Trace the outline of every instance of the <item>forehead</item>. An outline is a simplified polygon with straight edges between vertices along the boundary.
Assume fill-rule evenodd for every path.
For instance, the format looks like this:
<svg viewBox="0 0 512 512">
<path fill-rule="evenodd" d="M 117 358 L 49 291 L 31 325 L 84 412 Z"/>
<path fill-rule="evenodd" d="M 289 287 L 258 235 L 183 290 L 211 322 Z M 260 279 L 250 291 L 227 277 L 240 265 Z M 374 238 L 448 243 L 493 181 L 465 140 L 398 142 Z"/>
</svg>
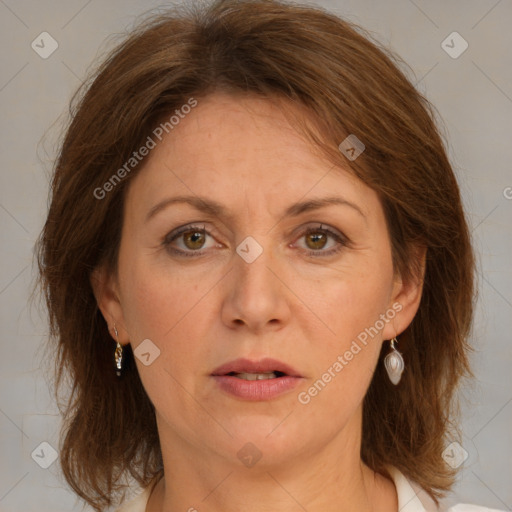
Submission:
<svg viewBox="0 0 512 512">
<path fill-rule="evenodd" d="M 222 93 L 216 93 L 199 100 L 193 111 L 186 115 L 165 139 L 159 150 L 151 155 L 166 157 L 160 153 L 166 152 L 175 159 L 202 162 L 206 157 L 211 163 L 212 168 L 218 160 L 224 164 L 231 162 L 242 169 L 245 159 L 250 157 L 253 165 L 259 161 L 265 161 L 268 168 L 271 159 L 282 156 L 300 166 L 302 162 L 310 165 L 312 160 L 322 159 L 320 152 L 313 156 L 314 148 L 298 131 L 294 124 L 297 116 L 307 120 L 308 117 L 302 106 L 278 98 L 266 99 L 251 95 L 240 95 L 233 96 Z M 280 164 L 276 160 L 275 167 Z"/>
<path fill-rule="evenodd" d="M 334 167 L 296 128 L 293 122 L 296 114 L 303 117 L 307 114 L 294 104 L 271 101 L 253 96 L 234 96 L 223 94 L 215 94 L 198 100 L 197 106 L 189 113 L 181 118 L 179 122 L 152 150 L 143 168 L 130 184 L 132 200 L 136 190 L 137 201 L 154 202 L 169 193 L 216 197 L 219 202 L 236 205 L 240 209 L 252 207 L 263 203 L 282 206 L 284 201 L 293 200 L 338 192 L 364 203 L 373 192 L 349 171 L 340 167 Z"/>
</svg>

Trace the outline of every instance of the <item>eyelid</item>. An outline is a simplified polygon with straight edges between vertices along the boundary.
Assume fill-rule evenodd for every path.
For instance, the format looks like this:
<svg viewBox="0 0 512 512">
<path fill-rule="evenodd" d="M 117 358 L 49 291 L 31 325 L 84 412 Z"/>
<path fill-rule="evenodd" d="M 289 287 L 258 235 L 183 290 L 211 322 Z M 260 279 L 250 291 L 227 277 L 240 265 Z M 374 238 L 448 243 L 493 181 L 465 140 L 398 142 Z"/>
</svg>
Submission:
<svg viewBox="0 0 512 512">
<path fill-rule="evenodd" d="M 320 222 L 311 222 L 301 226 L 294 230 L 292 236 L 300 236 L 306 233 L 313 232 L 317 230 L 321 231 L 325 231 L 330 233 L 343 239 L 348 241 L 348 237 L 347 237 L 339 230 L 326 223 Z"/>
<path fill-rule="evenodd" d="M 188 232 L 195 231 L 203 233 L 209 236 L 213 237 L 210 232 L 206 227 L 205 223 L 191 223 L 179 227 L 173 230 L 165 236 L 162 242 L 164 245 L 169 244 L 178 238 L 183 234 Z M 194 252 L 199 252 L 198 250 Z"/>
<path fill-rule="evenodd" d="M 301 226 L 294 231 L 292 236 L 297 240 L 311 233 L 322 231 L 337 242 L 337 246 L 328 250 L 314 250 L 298 248 L 303 252 L 315 257 L 328 257 L 338 252 L 345 247 L 350 245 L 351 241 L 346 235 L 338 230 L 322 223 L 318 223 L 314 225 Z M 206 235 L 214 238 L 210 231 L 206 229 L 206 223 L 190 223 L 177 228 L 166 235 L 161 244 L 173 253 L 185 256 L 200 256 L 209 250 L 200 249 L 196 251 L 170 248 L 171 242 L 179 238 L 184 233 L 194 231 L 201 232 Z"/>
<path fill-rule="evenodd" d="M 300 239 L 311 233 L 320 232 L 326 233 L 328 237 L 334 239 L 337 244 L 335 247 L 327 250 L 322 250 L 300 249 L 304 252 L 313 257 L 324 257 L 326 258 L 339 252 L 344 248 L 350 245 L 351 242 L 348 237 L 338 230 L 322 223 L 318 223 L 317 225 L 311 226 L 301 227 L 296 239 Z"/>
</svg>

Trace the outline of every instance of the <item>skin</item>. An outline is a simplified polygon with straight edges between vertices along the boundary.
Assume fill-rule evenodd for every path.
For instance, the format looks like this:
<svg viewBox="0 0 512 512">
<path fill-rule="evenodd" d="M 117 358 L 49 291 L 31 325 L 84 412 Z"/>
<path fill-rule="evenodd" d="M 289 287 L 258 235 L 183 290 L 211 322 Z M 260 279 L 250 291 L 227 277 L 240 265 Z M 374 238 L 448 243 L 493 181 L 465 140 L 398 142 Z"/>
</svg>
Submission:
<svg viewBox="0 0 512 512">
<path fill-rule="evenodd" d="M 413 319 L 421 297 L 421 281 L 404 282 L 393 271 L 390 243 L 382 206 L 375 192 L 342 168 L 334 168 L 297 132 L 277 104 L 250 96 L 235 97 L 219 93 L 204 98 L 151 152 L 143 169 L 133 178 L 127 191 L 117 276 L 98 268 L 92 279 L 98 305 L 112 330 L 115 321 L 121 344 L 131 343 L 134 349 L 147 338 L 160 349 L 160 355 L 147 367 L 136 358 L 140 378 L 156 410 L 165 474 L 151 495 L 146 511 L 254 512 L 277 510 L 285 512 L 333 510 L 397 512 L 398 504 L 394 483 L 365 466 L 360 458 L 362 403 L 374 372 L 382 343 L 401 333 Z M 217 366 L 240 357 L 254 360 L 270 356 L 296 368 L 303 377 L 299 387 L 269 401 L 249 402 L 231 396 L 220 390 L 210 375 Z M 298 394 L 307 389 L 350 348 L 352 341 L 397 302 L 402 309 L 307 405 L 298 402 Z M 146 222 L 147 212 L 164 199 L 185 194 L 215 199 L 229 210 L 229 216 L 213 216 L 182 203 L 169 205 Z M 292 203 L 335 195 L 356 206 L 334 205 L 284 218 L 284 210 Z M 209 234 L 197 243 L 190 232 L 171 242 L 171 247 L 202 255 L 180 258 L 162 243 L 170 232 L 189 223 L 204 225 Z M 256 260 L 249 264 L 236 253 L 236 248 L 248 235 L 254 238 L 264 250 Z M 319 240 L 303 232 L 321 224 L 349 238 L 344 246 L 331 237 Z M 236 454 L 249 441 L 263 456 L 253 467 L 246 467 Z M 340 252 L 322 256 L 337 246 Z"/>
</svg>

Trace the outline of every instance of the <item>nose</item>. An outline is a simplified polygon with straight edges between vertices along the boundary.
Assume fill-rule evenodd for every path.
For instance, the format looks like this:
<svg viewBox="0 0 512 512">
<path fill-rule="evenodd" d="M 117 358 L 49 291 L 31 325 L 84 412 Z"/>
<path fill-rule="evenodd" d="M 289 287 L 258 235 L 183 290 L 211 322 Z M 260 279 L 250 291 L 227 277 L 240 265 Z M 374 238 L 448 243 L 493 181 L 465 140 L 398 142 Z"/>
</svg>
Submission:
<svg viewBox="0 0 512 512">
<path fill-rule="evenodd" d="M 283 270 L 273 257 L 271 250 L 264 248 L 261 254 L 253 261 L 249 262 L 237 253 L 233 256 L 233 267 L 223 284 L 225 288 L 225 295 L 222 307 L 222 320 L 227 327 L 240 329 L 244 327 L 254 333 L 261 333 L 267 330 L 279 330 L 288 322 L 290 315 L 288 300 L 290 292 L 287 288 Z"/>
</svg>

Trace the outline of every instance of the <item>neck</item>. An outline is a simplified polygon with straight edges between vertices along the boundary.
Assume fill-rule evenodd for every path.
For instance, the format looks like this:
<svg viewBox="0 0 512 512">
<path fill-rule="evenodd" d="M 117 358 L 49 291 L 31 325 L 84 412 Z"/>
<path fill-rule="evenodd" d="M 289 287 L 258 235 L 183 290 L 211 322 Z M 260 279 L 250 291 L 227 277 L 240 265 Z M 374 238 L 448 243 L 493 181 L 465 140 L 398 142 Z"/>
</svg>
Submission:
<svg viewBox="0 0 512 512">
<path fill-rule="evenodd" d="M 165 474 L 154 488 L 145 512 L 173 512 L 177 511 L 200 512 L 261 512 L 271 510 L 283 512 L 296 512 L 301 509 L 310 512 L 325 510 L 371 512 L 397 512 L 398 500 L 393 482 L 368 468 L 359 458 L 359 445 L 353 437 L 342 435 L 327 446 L 304 453 L 281 464 L 271 457 L 263 458 L 250 468 L 215 454 L 208 454 L 204 447 L 194 447 L 170 435 L 163 435 L 163 429 L 159 427 Z"/>
</svg>

